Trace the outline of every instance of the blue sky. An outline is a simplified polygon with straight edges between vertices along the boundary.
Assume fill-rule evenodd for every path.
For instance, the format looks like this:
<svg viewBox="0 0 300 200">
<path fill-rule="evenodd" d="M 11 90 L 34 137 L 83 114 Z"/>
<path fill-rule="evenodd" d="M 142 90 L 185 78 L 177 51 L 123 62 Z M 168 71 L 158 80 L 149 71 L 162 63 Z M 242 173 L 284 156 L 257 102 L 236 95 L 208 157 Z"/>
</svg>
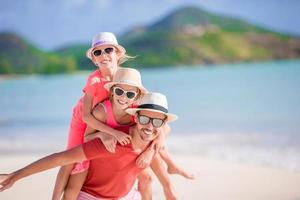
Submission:
<svg viewBox="0 0 300 200">
<path fill-rule="evenodd" d="M 138 25 L 145 25 L 150 24 L 159 19 L 178 7 L 190 5 L 198 6 L 213 12 L 237 17 L 259 25 L 262 25 L 274 30 L 300 35 L 300 1 L 296 0 L 0 0 L 0 31 L 13 31 L 19 34 L 39 47 L 45 49 L 53 49 L 70 43 L 79 42 L 89 42 L 94 34 L 101 31 L 111 31 L 117 34 L 121 34 L 132 27 Z"/>
</svg>

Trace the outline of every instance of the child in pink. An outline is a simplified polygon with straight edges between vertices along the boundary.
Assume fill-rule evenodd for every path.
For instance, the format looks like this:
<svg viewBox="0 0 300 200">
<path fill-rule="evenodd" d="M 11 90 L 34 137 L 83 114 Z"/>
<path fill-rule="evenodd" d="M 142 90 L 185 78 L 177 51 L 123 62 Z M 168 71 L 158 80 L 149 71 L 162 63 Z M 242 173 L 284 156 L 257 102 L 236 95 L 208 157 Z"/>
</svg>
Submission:
<svg viewBox="0 0 300 200">
<path fill-rule="evenodd" d="M 102 32 L 94 37 L 93 39 L 91 48 L 87 50 L 86 55 L 99 68 L 89 75 L 86 85 L 83 89 L 84 95 L 78 102 L 73 111 L 69 132 L 67 149 L 71 148 L 83 143 L 84 133 L 88 124 L 97 130 L 100 130 L 104 132 L 109 132 L 122 144 L 127 144 L 130 142 L 130 138 L 127 134 L 109 127 L 95 119 L 91 114 L 92 109 L 94 105 L 108 98 L 108 92 L 103 88 L 104 84 L 110 81 L 117 70 L 119 65 L 127 59 L 126 51 L 122 46 L 118 44 L 117 40 L 114 34 L 109 32 Z M 81 165 L 76 165 L 75 170 L 72 165 L 61 167 L 58 174 L 52 198 L 54 200 L 59 200 L 67 183 L 70 173 L 77 173 L 87 168 L 86 164 L 84 161 Z"/>
</svg>

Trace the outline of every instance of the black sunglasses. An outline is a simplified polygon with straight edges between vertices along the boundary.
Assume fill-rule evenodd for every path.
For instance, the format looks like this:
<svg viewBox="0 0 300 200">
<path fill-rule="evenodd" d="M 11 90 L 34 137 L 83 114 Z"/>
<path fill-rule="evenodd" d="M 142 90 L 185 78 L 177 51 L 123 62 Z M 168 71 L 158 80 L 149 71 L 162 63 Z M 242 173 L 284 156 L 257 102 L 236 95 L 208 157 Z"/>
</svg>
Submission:
<svg viewBox="0 0 300 200">
<path fill-rule="evenodd" d="M 98 50 L 93 51 L 93 55 L 97 57 L 102 55 L 104 51 L 106 54 L 111 54 L 114 50 L 115 49 L 111 47 L 107 47 L 109 48 L 105 48 L 104 50 L 96 49 Z"/>
<path fill-rule="evenodd" d="M 160 128 L 164 123 L 167 117 L 163 118 L 165 119 L 155 118 L 151 118 L 147 116 L 138 114 L 138 122 L 142 125 L 146 125 L 150 123 L 151 120 L 151 122 L 153 126 L 153 127 L 158 128 Z"/>
<path fill-rule="evenodd" d="M 119 87 L 114 87 L 114 93 L 119 96 L 121 96 L 125 93 L 127 98 L 129 99 L 133 99 L 137 96 L 137 92 L 133 91 L 126 91 L 123 89 Z"/>
</svg>

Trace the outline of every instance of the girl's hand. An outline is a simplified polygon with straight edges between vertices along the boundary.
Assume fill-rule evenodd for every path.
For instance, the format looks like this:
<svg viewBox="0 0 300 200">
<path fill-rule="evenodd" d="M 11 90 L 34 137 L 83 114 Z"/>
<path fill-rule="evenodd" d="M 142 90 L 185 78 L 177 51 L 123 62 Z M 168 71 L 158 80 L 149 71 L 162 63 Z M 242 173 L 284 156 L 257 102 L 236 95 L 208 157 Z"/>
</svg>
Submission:
<svg viewBox="0 0 300 200">
<path fill-rule="evenodd" d="M 165 138 L 164 134 L 160 131 L 158 134 L 158 137 L 154 140 L 152 142 L 150 146 L 150 149 L 154 149 L 155 153 L 155 156 L 160 150 L 165 148 Z"/>
<path fill-rule="evenodd" d="M 149 166 L 150 165 L 153 158 L 155 152 L 154 151 L 152 148 L 148 148 L 148 149 L 138 156 L 137 160 L 136 161 L 137 166 L 140 168 L 145 168 Z"/>
<path fill-rule="evenodd" d="M 115 153 L 115 151 L 117 140 L 112 135 L 105 133 L 101 133 L 100 132 L 99 137 L 107 150 L 112 153 Z"/>
<path fill-rule="evenodd" d="M 8 189 L 14 184 L 15 180 L 13 178 L 13 174 L 0 174 L 0 187 L 1 185 L 0 192 L 1 192 L 7 189 Z"/>
<path fill-rule="evenodd" d="M 119 131 L 118 131 L 116 132 L 115 132 L 114 136 L 116 139 L 122 146 L 125 145 L 129 144 L 131 141 L 131 136 L 123 132 Z"/>
</svg>

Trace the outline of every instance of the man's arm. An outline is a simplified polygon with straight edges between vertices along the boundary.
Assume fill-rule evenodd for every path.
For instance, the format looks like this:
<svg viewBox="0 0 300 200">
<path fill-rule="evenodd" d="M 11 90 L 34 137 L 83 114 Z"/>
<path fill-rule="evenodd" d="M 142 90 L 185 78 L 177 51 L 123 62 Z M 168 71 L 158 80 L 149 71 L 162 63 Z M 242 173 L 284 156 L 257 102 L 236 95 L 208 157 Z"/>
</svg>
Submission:
<svg viewBox="0 0 300 200">
<path fill-rule="evenodd" d="M 61 166 L 73 163 L 82 160 L 86 159 L 82 146 L 80 146 L 72 149 L 57 153 L 52 154 L 34 162 L 25 167 L 10 174 L 0 175 L 0 184 L 2 187 L 0 188 L 0 192 L 11 187 L 14 183 L 15 182 L 22 178 L 41 172 L 59 166 Z"/>
</svg>

